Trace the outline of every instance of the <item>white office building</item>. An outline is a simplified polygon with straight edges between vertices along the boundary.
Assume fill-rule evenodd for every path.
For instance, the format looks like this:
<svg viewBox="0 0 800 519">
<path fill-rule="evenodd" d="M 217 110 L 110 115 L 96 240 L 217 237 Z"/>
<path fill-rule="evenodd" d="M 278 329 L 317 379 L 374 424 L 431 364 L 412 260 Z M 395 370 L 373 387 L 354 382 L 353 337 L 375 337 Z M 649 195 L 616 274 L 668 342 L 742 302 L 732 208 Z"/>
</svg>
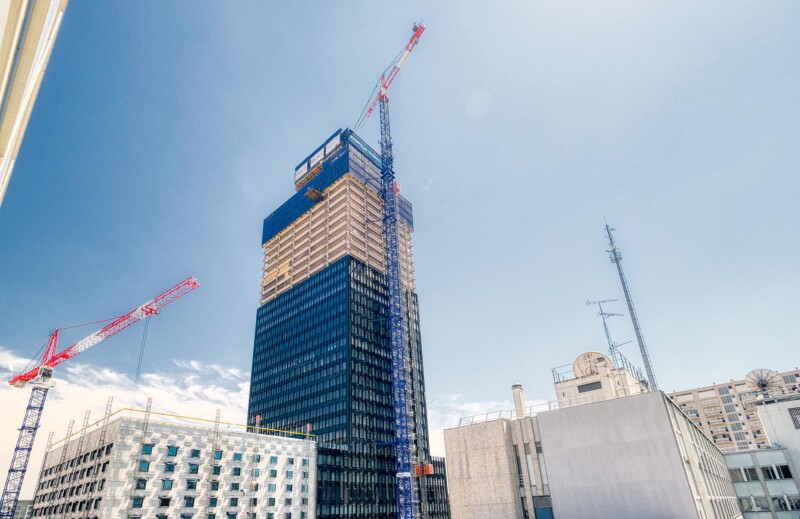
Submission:
<svg viewBox="0 0 800 519">
<path fill-rule="evenodd" d="M 112 420 L 94 424 L 56 445 L 47 453 L 39 478 L 33 505 L 33 517 L 132 519 L 305 519 L 314 517 L 316 488 L 316 443 L 311 439 L 247 432 L 243 429 L 199 422 L 186 424 L 156 422 L 152 419 L 121 416 Z"/>
</svg>

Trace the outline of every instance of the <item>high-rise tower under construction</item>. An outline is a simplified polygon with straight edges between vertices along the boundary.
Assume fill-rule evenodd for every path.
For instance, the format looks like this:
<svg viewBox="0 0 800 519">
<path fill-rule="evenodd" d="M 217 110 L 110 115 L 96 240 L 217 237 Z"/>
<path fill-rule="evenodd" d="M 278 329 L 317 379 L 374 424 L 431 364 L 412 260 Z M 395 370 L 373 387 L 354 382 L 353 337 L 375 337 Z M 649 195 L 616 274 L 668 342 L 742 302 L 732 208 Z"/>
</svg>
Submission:
<svg viewBox="0 0 800 519">
<path fill-rule="evenodd" d="M 317 517 L 378 519 L 396 516 L 396 489 L 393 450 L 392 365 L 389 338 L 387 293 L 380 185 L 380 156 L 350 130 L 339 130 L 295 168 L 296 193 L 264 220 L 262 240 L 264 259 L 260 306 L 257 313 L 248 417 L 250 424 L 282 429 L 310 429 L 319 439 Z M 413 220 L 411 203 L 398 196 L 399 221 L 398 225 L 404 320 L 404 341 L 410 374 L 407 387 L 416 474 L 415 508 L 420 517 L 449 518 L 443 460 L 431 457 L 429 450 L 418 305 L 415 291 L 411 239 Z"/>
</svg>

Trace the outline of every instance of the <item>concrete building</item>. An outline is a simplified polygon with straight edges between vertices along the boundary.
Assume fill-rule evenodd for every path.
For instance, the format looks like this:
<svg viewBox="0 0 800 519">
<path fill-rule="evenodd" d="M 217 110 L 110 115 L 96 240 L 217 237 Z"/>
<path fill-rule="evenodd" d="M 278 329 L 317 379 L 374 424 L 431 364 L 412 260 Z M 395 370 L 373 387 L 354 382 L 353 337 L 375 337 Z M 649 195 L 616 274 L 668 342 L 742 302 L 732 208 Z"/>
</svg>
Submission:
<svg viewBox="0 0 800 519">
<path fill-rule="evenodd" d="M 249 405 L 249 422 L 280 429 L 300 430 L 307 427 L 320 438 L 317 517 L 375 519 L 396 516 L 396 470 L 392 444 L 394 437 L 391 358 L 382 220 L 383 203 L 380 193 L 380 156 L 350 130 L 338 130 L 295 168 L 295 193 L 264 220 L 261 243 L 264 251 L 260 306 L 257 311 Z M 411 367 L 407 383 L 414 456 L 421 467 L 429 464 L 442 470 L 445 464 L 430 457 L 418 302 L 415 290 L 411 238 L 414 225 L 411 203 L 398 196 L 398 224 L 407 364 Z M 415 479 L 414 501 L 420 517 L 448 518 L 445 475 L 439 472 Z"/>
<path fill-rule="evenodd" d="M 640 370 L 634 366 L 619 352 L 614 352 L 615 361 L 610 356 L 600 352 L 587 352 L 578 356 L 571 365 L 562 366 L 552 369 L 558 404 L 560 408 L 607 400 L 647 392 L 647 385 Z"/>
<path fill-rule="evenodd" d="M 40 474 L 34 500 L 33 517 L 132 519 L 234 519 L 302 519 L 315 517 L 316 475 L 316 442 L 312 439 L 252 433 L 224 424 L 215 427 L 214 423 L 165 423 L 121 414 L 113 419 L 93 424 L 58 443 L 47 453 Z"/>
<path fill-rule="evenodd" d="M 28 519 L 32 517 L 33 507 L 33 500 L 20 500 L 17 502 L 17 506 L 14 513 L 14 519 Z"/>
<path fill-rule="evenodd" d="M 515 394 L 515 411 L 465 419 L 457 427 L 445 430 L 446 457 L 452 519 L 515 518 L 541 518 L 575 519 L 588 517 L 641 518 L 741 518 L 731 479 L 722 454 L 679 410 L 662 392 L 654 391 L 560 408 L 554 402 L 543 408 L 527 408 Z"/>
<path fill-rule="evenodd" d="M 775 397 L 763 397 L 756 401 L 755 407 L 760 420 L 763 424 L 765 433 L 770 444 L 776 447 L 785 449 L 788 457 L 796 467 L 800 466 L 800 393 L 796 393 Z"/>
<path fill-rule="evenodd" d="M 745 519 L 796 519 L 800 514 L 800 493 L 795 477 L 797 473 L 797 465 L 792 462 L 785 449 L 772 448 L 725 454 L 725 460 L 730 472 L 741 510 Z"/>
<path fill-rule="evenodd" d="M 68 0 L 0 0 L 0 78 L 0 206 L 3 200 L 24 134 L 61 22 Z"/>
<path fill-rule="evenodd" d="M 747 385 L 746 380 L 732 380 L 728 382 L 669 393 L 670 397 L 679 407 L 715 444 L 724 453 L 770 447 L 770 443 L 764 432 L 764 426 L 753 404 L 760 394 Z M 768 394 L 775 396 L 797 392 L 800 381 L 800 369 L 796 369 L 779 373 L 779 385 Z"/>
</svg>

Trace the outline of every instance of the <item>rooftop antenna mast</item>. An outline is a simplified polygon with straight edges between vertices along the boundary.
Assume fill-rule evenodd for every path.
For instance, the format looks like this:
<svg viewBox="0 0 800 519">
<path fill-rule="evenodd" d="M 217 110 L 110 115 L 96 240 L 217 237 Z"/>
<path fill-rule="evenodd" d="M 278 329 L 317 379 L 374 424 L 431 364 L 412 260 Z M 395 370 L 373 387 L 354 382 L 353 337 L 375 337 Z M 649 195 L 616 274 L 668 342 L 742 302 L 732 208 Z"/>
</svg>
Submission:
<svg viewBox="0 0 800 519">
<path fill-rule="evenodd" d="M 633 303 L 631 294 L 621 264 L 622 256 L 615 243 L 612 232 L 617 229 L 611 228 L 606 222 L 605 229 L 609 242 L 610 250 L 608 251 L 611 262 L 615 264 L 619 275 L 637 340 L 642 357 L 648 380 L 648 385 L 650 390 L 657 390 L 658 388 L 655 376 L 636 312 Z"/>
<path fill-rule="evenodd" d="M 605 334 L 613 362 L 617 368 L 621 367 L 621 364 L 618 358 L 617 351 L 619 345 L 611 339 L 610 331 L 607 324 L 607 318 L 615 316 L 623 316 L 623 314 L 605 312 L 602 307 L 602 303 L 617 302 L 617 299 L 610 300 L 597 300 L 595 301 L 587 300 L 586 306 L 597 305 L 599 310 L 597 315 L 602 318 Z"/>
</svg>

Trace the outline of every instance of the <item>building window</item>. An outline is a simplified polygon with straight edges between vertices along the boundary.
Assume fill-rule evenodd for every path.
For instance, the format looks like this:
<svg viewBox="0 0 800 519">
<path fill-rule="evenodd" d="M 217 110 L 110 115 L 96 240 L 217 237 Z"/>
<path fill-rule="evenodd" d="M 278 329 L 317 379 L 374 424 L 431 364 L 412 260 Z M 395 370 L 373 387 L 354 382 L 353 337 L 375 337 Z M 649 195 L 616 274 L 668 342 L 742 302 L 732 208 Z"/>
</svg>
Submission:
<svg viewBox="0 0 800 519">
<path fill-rule="evenodd" d="M 578 386 L 578 394 L 597 390 L 602 389 L 602 385 L 600 381 L 584 384 Z"/>
<path fill-rule="evenodd" d="M 214 459 L 216 460 L 220 460 L 222 459 L 223 451 L 218 449 L 214 451 Z"/>
<path fill-rule="evenodd" d="M 307 458 L 303 458 L 302 461 L 302 466 L 307 466 L 309 461 Z"/>
<path fill-rule="evenodd" d="M 287 464 L 289 465 L 293 465 L 294 463 L 294 459 L 293 457 L 289 457 L 288 459 L 287 457 Z"/>
<path fill-rule="evenodd" d="M 142 447 L 142 454 L 152 454 L 153 449 L 154 445 L 152 444 L 143 444 Z"/>
<path fill-rule="evenodd" d="M 788 465 L 777 465 L 776 468 L 777 473 L 780 479 L 790 479 L 793 477 L 791 473 Z"/>
<path fill-rule="evenodd" d="M 268 497 L 268 501 L 267 505 L 270 506 L 275 506 L 276 502 L 276 499 L 272 497 L 270 497 L 269 499 Z"/>
<path fill-rule="evenodd" d="M 232 491 L 236 491 L 240 490 L 240 485 L 238 482 L 235 482 L 231 483 L 231 489 Z"/>
<path fill-rule="evenodd" d="M 795 428 L 800 430 L 800 407 L 796 408 L 789 408 L 788 411 L 789 413 Z"/>
<path fill-rule="evenodd" d="M 165 464 L 165 472 L 166 472 L 170 473 L 175 471 L 175 464 L 170 462 L 166 463 Z"/>
<path fill-rule="evenodd" d="M 156 519 L 168 519 L 168 516 L 165 514 L 157 514 L 156 517 Z"/>
<path fill-rule="evenodd" d="M 238 505 L 238 498 L 236 497 L 231 497 L 230 500 L 230 506 L 233 507 L 237 507 Z"/>
<path fill-rule="evenodd" d="M 169 479 L 163 479 L 162 482 L 162 490 L 171 490 L 173 487 L 173 480 Z"/>
<path fill-rule="evenodd" d="M 242 461 L 243 457 L 242 453 L 236 452 L 238 453 L 234 453 L 233 458 L 234 461 Z"/>
<path fill-rule="evenodd" d="M 149 461 L 142 460 L 139 464 L 139 472 L 148 472 L 149 470 L 150 463 Z"/>
<path fill-rule="evenodd" d="M 269 473 L 269 477 L 273 478 L 277 477 L 277 470 L 275 469 L 270 469 Z"/>
<path fill-rule="evenodd" d="M 194 507 L 195 497 L 191 496 L 184 496 L 184 507 L 190 508 Z"/>
<path fill-rule="evenodd" d="M 251 471 L 251 475 L 255 477 L 261 476 L 260 475 L 260 469 L 258 468 L 253 468 Z"/>
<path fill-rule="evenodd" d="M 292 492 L 293 490 L 293 485 L 291 484 L 286 484 L 285 490 L 288 492 Z"/>
<path fill-rule="evenodd" d="M 210 489 L 213 491 L 217 491 L 219 488 L 219 481 L 213 480 L 215 481 L 211 481 Z"/>
<path fill-rule="evenodd" d="M 189 513 L 183 513 L 180 515 L 180 519 L 192 519 L 193 517 L 193 515 Z"/>
<path fill-rule="evenodd" d="M 286 506 L 291 506 L 292 504 L 292 499 L 290 498 L 285 498 L 285 500 L 284 502 Z"/>
<path fill-rule="evenodd" d="M 132 507 L 135 508 L 142 508 L 143 506 L 143 502 L 144 498 L 142 497 L 134 497 L 133 499 L 133 503 Z"/>
<path fill-rule="evenodd" d="M 189 466 L 189 473 L 192 474 L 198 474 L 199 472 L 199 465 L 197 464 L 190 463 Z"/>
<path fill-rule="evenodd" d="M 233 467 L 232 470 L 232 475 L 235 476 L 240 476 L 241 474 L 241 467 Z"/>
<path fill-rule="evenodd" d="M 208 513 L 207 515 L 207 519 L 216 519 L 216 514 L 214 513 Z"/>
<path fill-rule="evenodd" d="M 271 456 L 270 459 L 270 464 L 274 465 L 278 463 L 278 457 L 276 456 Z"/>
<path fill-rule="evenodd" d="M 167 507 L 170 505 L 171 499 L 170 497 L 160 497 L 159 500 L 159 507 Z"/>
<path fill-rule="evenodd" d="M 168 446 L 167 451 L 167 455 L 171 457 L 177 456 L 178 451 L 178 447 L 176 446 Z"/>
<path fill-rule="evenodd" d="M 213 475 L 220 475 L 221 473 L 221 466 L 217 465 L 215 465 L 214 467 L 213 465 L 212 471 Z"/>
<path fill-rule="evenodd" d="M 195 480 L 189 479 L 191 480 L 187 480 L 187 490 L 196 490 L 197 488 L 197 480 Z"/>
<path fill-rule="evenodd" d="M 193 458 L 199 458 L 201 453 L 202 452 L 198 449 L 192 449 L 191 452 L 190 457 Z"/>
<path fill-rule="evenodd" d="M 275 519 L 274 513 L 270 512 L 268 512 L 266 516 L 267 519 Z"/>
<path fill-rule="evenodd" d="M 256 464 L 257 463 L 261 461 L 261 455 L 259 454 L 254 454 L 253 456 L 253 460 Z"/>
<path fill-rule="evenodd" d="M 226 515 L 226 519 L 236 519 L 237 515 L 236 512 L 227 512 Z"/>
<path fill-rule="evenodd" d="M 275 492 L 276 490 L 276 484 L 274 483 L 269 483 L 268 486 L 268 491 L 271 492 Z"/>
<path fill-rule="evenodd" d="M 294 475 L 294 471 L 290 470 L 287 470 L 286 473 L 286 477 L 290 479 L 293 479 Z"/>
</svg>

